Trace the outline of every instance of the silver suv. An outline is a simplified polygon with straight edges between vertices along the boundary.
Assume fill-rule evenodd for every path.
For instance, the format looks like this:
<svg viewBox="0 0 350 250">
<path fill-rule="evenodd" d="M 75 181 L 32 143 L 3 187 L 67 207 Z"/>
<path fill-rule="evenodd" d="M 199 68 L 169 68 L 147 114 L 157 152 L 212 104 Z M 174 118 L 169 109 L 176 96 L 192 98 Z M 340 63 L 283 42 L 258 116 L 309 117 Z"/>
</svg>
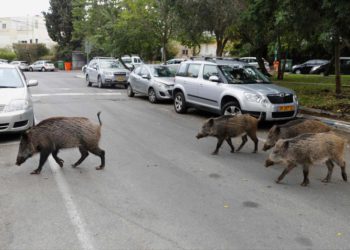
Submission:
<svg viewBox="0 0 350 250">
<path fill-rule="evenodd" d="M 127 87 L 128 78 L 129 78 L 130 71 L 123 66 L 118 60 L 112 57 L 94 57 L 87 66 L 85 72 L 85 76 L 86 82 L 88 87 L 92 86 L 93 83 L 96 83 L 99 88 L 101 88 L 106 85 L 113 86 L 119 85 Z"/>
<path fill-rule="evenodd" d="M 272 84 L 269 79 L 254 67 L 242 62 L 228 61 L 218 61 L 215 63 L 207 61 L 187 61 L 181 63 L 180 67 L 175 77 L 175 84 L 173 93 L 174 101 L 174 108 L 177 113 L 185 113 L 190 106 L 208 110 L 220 114 L 234 114 L 248 113 L 257 117 L 262 115 L 264 120 L 276 120 L 291 119 L 296 116 L 298 108 L 298 101 L 294 91 Z"/>
</svg>

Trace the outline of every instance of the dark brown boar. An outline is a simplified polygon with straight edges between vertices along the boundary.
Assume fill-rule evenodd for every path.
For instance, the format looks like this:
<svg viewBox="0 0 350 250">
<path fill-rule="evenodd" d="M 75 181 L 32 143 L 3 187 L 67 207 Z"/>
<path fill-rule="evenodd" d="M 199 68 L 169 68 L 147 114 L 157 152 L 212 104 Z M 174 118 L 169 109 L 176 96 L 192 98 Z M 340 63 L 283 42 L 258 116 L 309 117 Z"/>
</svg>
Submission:
<svg viewBox="0 0 350 250">
<path fill-rule="evenodd" d="M 332 132 L 326 133 L 309 133 L 300 135 L 291 139 L 282 139 L 278 140 L 274 148 L 265 163 L 266 167 L 273 165 L 275 163 L 282 163 L 286 165 L 285 169 L 279 177 L 277 178 L 276 183 L 278 183 L 294 168 L 299 164 L 303 166 L 304 181 L 300 184 L 306 187 L 309 183 L 308 175 L 309 173 L 309 167 L 314 164 L 326 163 L 328 170 L 328 175 L 321 181 L 326 182 L 330 181 L 334 165 L 333 162 L 340 166 L 343 180 L 347 182 L 347 176 L 345 168 L 346 164 L 344 158 L 344 152 L 346 141 L 336 135 Z"/>
<path fill-rule="evenodd" d="M 247 135 L 254 141 L 255 147 L 253 152 L 256 153 L 258 149 L 258 139 L 256 135 L 257 128 L 259 120 L 247 114 L 233 116 L 231 115 L 227 115 L 216 118 L 211 118 L 204 122 L 201 132 L 198 133 L 196 137 L 198 139 L 209 136 L 217 137 L 218 141 L 215 151 L 211 154 L 217 154 L 224 140 L 228 143 L 231 148 L 231 152 L 234 153 L 235 150 L 232 144 L 231 138 L 236 137 L 242 135 L 242 142 L 237 151 L 240 151 L 241 149 L 247 141 Z"/>
<path fill-rule="evenodd" d="M 299 119 L 298 120 L 294 120 L 282 125 L 274 125 L 270 130 L 266 141 L 264 145 L 263 150 L 265 151 L 273 147 L 278 140 L 279 139 L 286 139 L 295 137 L 301 134 L 308 133 L 320 133 L 332 131 L 330 127 L 320 121 L 317 120 Z"/>
<path fill-rule="evenodd" d="M 16 164 L 20 165 L 36 153 L 40 153 L 39 167 L 30 174 L 40 174 L 41 170 L 49 155 L 51 154 L 60 167 L 63 167 L 64 161 L 57 156 L 60 149 L 78 147 L 82 157 L 75 163 L 71 166 L 75 167 L 82 163 L 89 154 L 89 152 L 93 153 L 101 158 L 101 165 L 95 168 L 99 170 L 103 169 L 105 165 L 105 151 L 98 146 L 101 135 L 101 129 L 102 123 L 100 119 L 100 111 L 97 115 L 99 121 L 99 125 L 92 123 L 89 119 L 82 117 L 55 117 L 44 120 L 24 133 L 21 139 Z"/>
</svg>

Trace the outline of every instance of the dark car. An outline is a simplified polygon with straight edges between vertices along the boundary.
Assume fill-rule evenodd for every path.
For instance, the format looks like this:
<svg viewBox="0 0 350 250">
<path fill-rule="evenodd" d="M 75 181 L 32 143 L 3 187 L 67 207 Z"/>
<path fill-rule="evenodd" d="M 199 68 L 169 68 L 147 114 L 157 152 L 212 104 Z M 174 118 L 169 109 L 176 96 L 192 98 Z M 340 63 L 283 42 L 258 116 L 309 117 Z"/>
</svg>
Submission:
<svg viewBox="0 0 350 250">
<path fill-rule="evenodd" d="M 350 74 L 350 57 L 340 57 L 340 73 L 343 74 Z M 310 74 L 317 74 L 324 75 L 330 65 L 329 66 L 330 62 L 327 63 L 322 65 L 316 66 L 311 69 Z M 333 65 L 329 72 L 329 74 L 334 74 L 335 72 L 334 65 Z"/>
<path fill-rule="evenodd" d="M 299 74 L 309 74 L 312 69 L 317 66 L 323 65 L 330 62 L 327 60 L 323 60 L 317 59 L 315 60 L 309 60 L 303 63 L 304 64 L 294 65 L 292 68 L 292 73 Z"/>
</svg>

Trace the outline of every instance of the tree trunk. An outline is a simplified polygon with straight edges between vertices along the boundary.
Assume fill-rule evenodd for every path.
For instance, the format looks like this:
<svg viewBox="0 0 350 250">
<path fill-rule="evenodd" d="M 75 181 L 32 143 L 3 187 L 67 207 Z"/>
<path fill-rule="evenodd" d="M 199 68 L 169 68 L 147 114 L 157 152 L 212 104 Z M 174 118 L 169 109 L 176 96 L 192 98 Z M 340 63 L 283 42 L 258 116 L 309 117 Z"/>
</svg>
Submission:
<svg viewBox="0 0 350 250">
<path fill-rule="evenodd" d="M 223 52 L 223 41 L 222 39 L 217 37 L 216 42 L 217 40 L 217 43 L 216 56 L 221 57 Z"/>
<path fill-rule="evenodd" d="M 261 55 L 259 55 L 256 57 L 259 67 L 260 71 L 265 75 L 270 77 L 272 75 L 266 70 L 264 62 Z"/>
<path fill-rule="evenodd" d="M 280 36 L 278 35 L 278 44 L 277 59 L 278 63 L 279 61 L 278 68 L 278 74 L 277 79 L 279 80 L 283 80 L 283 73 L 281 69 L 281 45 Z"/>
<path fill-rule="evenodd" d="M 336 91 L 336 97 L 340 97 L 341 93 L 341 85 L 340 68 L 340 48 L 339 37 L 337 37 L 335 45 L 334 57 L 335 61 L 335 80 L 336 88 L 335 93 Z"/>
</svg>

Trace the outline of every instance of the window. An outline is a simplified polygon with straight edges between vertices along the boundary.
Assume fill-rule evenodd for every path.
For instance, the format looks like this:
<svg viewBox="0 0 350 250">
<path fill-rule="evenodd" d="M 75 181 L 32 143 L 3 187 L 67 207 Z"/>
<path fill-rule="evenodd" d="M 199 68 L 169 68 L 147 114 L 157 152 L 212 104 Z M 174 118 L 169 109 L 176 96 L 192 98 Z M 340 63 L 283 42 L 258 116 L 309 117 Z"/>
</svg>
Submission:
<svg viewBox="0 0 350 250">
<path fill-rule="evenodd" d="M 179 76 L 187 76 L 186 74 L 187 68 L 187 64 L 183 63 L 180 65 L 180 66 L 178 71 L 176 75 Z"/>
<path fill-rule="evenodd" d="M 3 23 L 2 25 L 2 29 L 6 29 L 6 23 Z"/>
<path fill-rule="evenodd" d="M 135 69 L 134 73 L 138 75 L 140 75 L 141 69 L 141 67 L 139 67 Z"/>
<path fill-rule="evenodd" d="M 142 67 L 141 72 L 141 76 L 146 76 L 144 75 L 149 76 L 150 75 L 149 72 L 146 67 Z"/>
<path fill-rule="evenodd" d="M 38 39 L 35 39 L 35 43 L 38 44 Z"/>
<path fill-rule="evenodd" d="M 203 71 L 203 79 L 208 80 L 210 76 L 214 75 L 219 77 L 219 75 L 218 71 L 217 66 L 213 65 L 205 65 Z"/>
<path fill-rule="evenodd" d="M 187 76 L 194 78 L 197 78 L 199 73 L 200 67 L 202 65 L 198 64 L 190 64 L 187 71 Z"/>
<path fill-rule="evenodd" d="M 186 48 L 187 49 L 183 49 L 182 52 L 183 55 L 188 55 L 188 49 Z"/>
</svg>

